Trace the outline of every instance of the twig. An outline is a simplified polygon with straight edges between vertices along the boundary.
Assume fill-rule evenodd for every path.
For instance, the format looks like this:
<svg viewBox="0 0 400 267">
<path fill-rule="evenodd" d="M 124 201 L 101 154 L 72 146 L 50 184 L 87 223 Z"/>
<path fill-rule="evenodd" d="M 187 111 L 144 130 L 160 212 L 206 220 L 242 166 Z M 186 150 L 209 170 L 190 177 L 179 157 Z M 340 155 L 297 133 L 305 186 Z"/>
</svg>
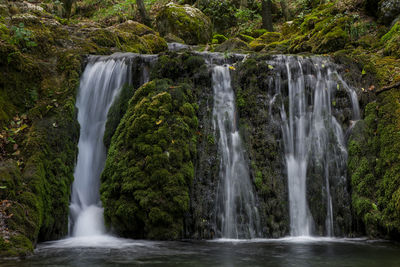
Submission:
<svg viewBox="0 0 400 267">
<path fill-rule="evenodd" d="M 380 90 L 375 92 L 376 96 L 377 95 L 381 93 L 397 87 L 400 87 L 400 82 L 398 82 L 392 85 L 381 88 Z"/>
</svg>

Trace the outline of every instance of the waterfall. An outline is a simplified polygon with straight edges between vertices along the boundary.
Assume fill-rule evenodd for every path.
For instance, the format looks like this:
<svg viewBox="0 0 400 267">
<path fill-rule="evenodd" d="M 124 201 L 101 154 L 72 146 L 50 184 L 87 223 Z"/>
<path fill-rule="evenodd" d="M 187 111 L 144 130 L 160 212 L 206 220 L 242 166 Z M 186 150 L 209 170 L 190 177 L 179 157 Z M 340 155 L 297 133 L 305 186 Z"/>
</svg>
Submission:
<svg viewBox="0 0 400 267">
<path fill-rule="evenodd" d="M 315 227 L 313 217 L 309 207 L 309 199 L 313 199 L 306 185 L 321 183 L 321 193 L 324 203 L 315 204 L 325 208 L 324 236 L 334 236 L 334 217 L 332 193 L 336 189 L 332 184 L 345 184 L 346 176 L 347 152 L 342 128 L 333 113 L 333 107 L 336 103 L 333 97 L 342 86 L 347 93 L 352 104 L 353 114 L 353 120 L 358 120 L 360 115 L 356 93 L 346 84 L 337 72 L 332 64 L 325 59 L 319 57 L 307 58 L 288 56 L 278 56 L 267 63 L 277 70 L 275 88 L 275 94 L 270 101 L 274 101 L 278 96 L 282 99 L 280 110 L 284 150 L 284 156 L 287 175 L 289 197 L 290 231 L 291 236 L 311 236 Z M 282 77 L 287 77 L 287 85 L 282 82 Z M 287 93 L 283 90 L 287 88 Z"/>
<path fill-rule="evenodd" d="M 124 57 L 99 57 L 91 56 L 81 78 L 79 90 L 76 105 L 78 109 L 78 120 L 81 127 L 80 132 L 80 136 L 78 145 L 79 151 L 76 168 L 75 168 L 70 207 L 70 235 L 75 236 L 88 236 L 101 235 L 105 233 L 103 217 L 103 211 L 100 199 L 99 189 L 100 183 L 100 176 L 103 169 L 106 157 L 106 150 L 103 143 L 103 138 L 108 111 L 111 106 L 113 101 L 123 86 L 131 81 L 130 72 L 130 66 Z"/>
<path fill-rule="evenodd" d="M 229 70 L 229 66 L 214 66 L 212 74 L 212 84 L 214 95 L 213 120 L 213 127 L 218 133 L 218 145 L 221 156 L 220 167 L 220 180 L 217 199 L 217 226 L 220 231 L 221 236 L 225 238 L 253 238 L 258 236 L 260 232 L 259 217 L 256 205 L 256 200 L 254 194 L 247 164 L 245 160 L 242 143 L 238 132 L 234 93 L 231 84 L 231 79 Z"/>
</svg>

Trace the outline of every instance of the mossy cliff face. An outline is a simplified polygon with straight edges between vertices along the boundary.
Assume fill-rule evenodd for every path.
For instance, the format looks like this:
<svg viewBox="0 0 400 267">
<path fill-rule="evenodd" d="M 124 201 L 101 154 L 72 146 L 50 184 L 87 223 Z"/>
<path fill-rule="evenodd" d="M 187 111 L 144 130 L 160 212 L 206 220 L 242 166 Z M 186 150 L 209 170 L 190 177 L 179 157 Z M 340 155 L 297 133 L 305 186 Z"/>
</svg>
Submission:
<svg viewBox="0 0 400 267">
<path fill-rule="evenodd" d="M 21 116 L 15 116 L 11 122 L 10 127 L 5 133 L 7 139 L 2 139 L 2 144 L 8 152 L 2 157 L 2 161 L 6 175 L 1 175 L 1 185 L 6 187 L 1 197 L 4 203 L 11 203 L 3 209 L 6 215 L 4 222 L 9 230 L 9 234 L 1 235 L 1 242 L 4 247 L 1 251 L 1 256 L 16 256 L 29 253 L 38 240 L 42 241 L 56 239 L 66 235 L 68 230 L 68 208 L 71 184 L 73 179 L 73 172 L 77 150 L 76 144 L 78 140 L 79 127 L 75 117 L 74 97 L 79 79 L 79 73 L 81 68 L 80 59 L 73 56 L 63 55 L 56 58 L 58 63 L 55 67 L 59 76 L 52 76 L 52 72 L 44 66 L 38 67 L 40 83 L 30 83 L 31 88 L 39 88 L 40 100 L 35 99 L 32 107 L 26 106 L 25 114 Z M 23 88 L 18 88 L 16 93 L 25 94 L 19 91 Z M 12 158 L 12 161 L 3 161 L 7 158 Z M 55 81 L 53 77 L 62 77 Z M 19 112 L 25 112 L 21 108 Z M 12 177 L 12 183 L 8 177 Z M 10 166 L 12 171 L 10 176 Z"/>
<path fill-rule="evenodd" d="M 352 199 L 355 216 L 358 220 L 357 225 L 359 231 L 364 232 L 373 237 L 380 237 L 399 238 L 400 234 L 400 207 L 399 203 L 400 189 L 400 182 L 399 169 L 400 163 L 398 155 L 400 140 L 398 135 L 400 124 L 400 104 L 399 106 L 400 93 L 394 90 L 379 95 L 376 101 L 368 104 L 365 109 L 365 119 L 356 124 L 349 142 L 349 161 L 348 165 L 353 191 Z"/>
<path fill-rule="evenodd" d="M 76 119 L 75 98 L 85 54 L 107 54 L 119 51 L 128 51 L 146 53 L 156 53 L 168 49 L 164 39 L 151 29 L 139 23 L 130 21 L 118 26 L 108 27 L 88 21 L 76 23 L 62 20 L 39 7 L 25 2 L 13 2 L 1 7 L 6 14 L 0 18 L 0 97 L 0 164 L 1 168 L 0 183 L 0 223 L 7 231 L 0 231 L 0 256 L 18 256 L 30 253 L 37 242 L 58 239 L 68 234 L 68 207 L 74 167 L 77 153 L 77 145 L 79 134 L 79 126 Z"/>
<path fill-rule="evenodd" d="M 204 44 L 210 42 L 212 35 L 212 25 L 210 19 L 198 9 L 188 5 L 182 6 L 171 3 L 169 3 L 161 10 L 157 16 L 157 27 L 159 32 L 164 36 L 168 34 L 172 34 L 184 40 L 188 44 Z"/>
<path fill-rule="evenodd" d="M 197 128 L 197 119 L 192 103 L 190 86 L 184 84 L 180 85 L 174 85 L 167 80 L 153 80 L 137 90 L 130 102 L 126 113 L 113 137 L 104 171 L 102 175 L 101 195 L 105 211 L 106 222 L 119 234 L 131 237 L 157 239 L 175 239 L 182 236 L 183 226 L 183 217 L 189 208 L 189 187 L 193 180 L 194 170 L 192 159 L 195 154 L 195 147 L 194 132 Z"/>
</svg>

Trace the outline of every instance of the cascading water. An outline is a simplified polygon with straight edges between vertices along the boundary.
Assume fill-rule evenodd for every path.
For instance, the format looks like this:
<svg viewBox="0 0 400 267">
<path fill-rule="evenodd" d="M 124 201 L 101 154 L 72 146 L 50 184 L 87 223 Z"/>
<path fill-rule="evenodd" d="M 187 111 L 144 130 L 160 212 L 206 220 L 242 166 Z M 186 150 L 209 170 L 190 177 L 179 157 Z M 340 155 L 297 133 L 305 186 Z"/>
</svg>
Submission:
<svg viewBox="0 0 400 267">
<path fill-rule="evenodd" d="M 106 156 L 106 150 L 103 143 L 103 138 L 108 111 L 111 106 L 113 101 L 123 86 L 131 81 L 130 72 L 131 66 L 124 57 L 93 57 L 89 57 L 89 62 L 85 69 L 81 79 L 76 105 L 78 109 L 78 120 L 81 127 L 78 146 L 79 152 L 74 178 L 70 208 L 70 235 L 75 237 L 80 236 L 90 236 L 101 235 L 105 233 L 105 229 L 103 219 L 103 211 L 101 204 L 99 191 L 100 181 L 100 175 L 104 167 Z"/>
<path fill-rule="evenodd" d="M 212 84 L 214 93 L 213 124 L 214 129 L 218 132 L 218 146 L 221 153 L 220 172 L 220 182 L 218 191 L 217 206 L 217 226 L 220 231 L 221 236 L 225 238 L 253 238 L 258 236 L 260 232 L 259 217 L 256 205 L 256 201 L 250 179 L 248 167 L 245 159 L 242 145 L 238 130 L 236 114 L 234 93 L 231 86 L 231 79 L 229 71 L 229 66 L 214 66 L 212 74 Z"/>
<path fill-rule="evenodd" d="M 316 57 L 305 59 L 298 57 L 279 56 L 267 63 L 281 70 L 277 72 L 275 87 L 276 91 L 272 101 L 278 96 L 284 100 L 286 96 L 288 101 L 282 100 L 280 109 L 282 124 L 282 131 L 288 182 L 290 222 L 290 232 L 292 236 L 308 236 L 312 234 L 315 227 L 313 217 L 309 207 L 308 199 L 314 197 L 308 195 L 309 191 L 307 187 L 310 183 L 321 183 L 324 202 L 315 205 L 326 206 L 325 224 L 323 234 L 327 236 L 334 236 L 334 217 L 332 195 L 333 188 L 332 184 L 345 184 L 346 177 L 347 153 L 342 128 L 333 114 L 331 106 L 335 104 L 332 97 L 342 85 L 350 97 L 353 108 L 353 120 L 359 119 L 358 99 L 355 93 L 343 80 L 326 59 Z M 287 94 L 283 91 L 285 85 L 280 80 L 287 75 Z"/>
</svg>

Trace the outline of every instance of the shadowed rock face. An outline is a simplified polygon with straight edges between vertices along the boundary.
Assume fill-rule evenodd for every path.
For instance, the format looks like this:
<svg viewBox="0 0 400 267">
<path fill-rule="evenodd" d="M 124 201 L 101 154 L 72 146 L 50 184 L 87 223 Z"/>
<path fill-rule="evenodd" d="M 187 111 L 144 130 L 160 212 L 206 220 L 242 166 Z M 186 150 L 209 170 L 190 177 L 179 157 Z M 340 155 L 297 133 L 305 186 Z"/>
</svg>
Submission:
<svg viewBox="0 0 400 267">
<path fill-rule="evenodd" d="M 348 87 L 336 74 L 335 67 L 322 58 L 277 57 L 252 59 L 251 58 L 238 66 L 235 73 L 235 84 L 241 128 L 248 152 L 252 175 L 259 196 L 261 223 L 264 235 L 273 237 L 285 235 L 290 231 L 292 234 L 345 235 L 351 231 L 351 215 L 349 207 L 350 200 L 346 180 L 346 154 L 344 148 L 343 129 L 347 129 L 353 116 L 360 116 L 352 111 L 352 95 Z M 296 183 L 300 178 L 300 169 L 293 174 L 295 162 L 300 163 L 304 158 L 303 175 L 304 190 L 302 194 L 304 210 L 301 214 L 305 219 L 308 231 L 301 232 L 294 222 L 301 215 L 289 213 L 292 208 L 289 204 L 297 194 L 290 193 L 287 177 L 294 177 Z M 308 142 L 309 146 L 303 147 L 303 158 L 298 155 L 300 148 Z M 319 118 L 326 118 L 320 121 L 325 126 L 321 128 L 317 127 Z M 325 87 L 327 91 L 330 100 L 324 99 Z M 291 154 L 299 156 L 298 161 L 291 157 Z M 304 107 L 304 114 L 299 111 L 300 107 Z M 291 203 L 301 204 L 299 199 Z M 298 93 L 293 92 L 294 88 L 300 89 Z M 303 100 L 296 99 L 304 94 Z M 292 133 L 296 138 L 290 138 Z M 287 122 L 288 129 L 284 129 Z M 289 122 L 293 119 L 293 125 Z"/>
<path fill-rule="evenodd" d="M 379 13 L 380 18 L 384 24 L 389 25 L 393 22 L 393 20 L 400 16 L 400 1 L 398 0 L 385 0 L 380 2 Z"/>
</svg>

